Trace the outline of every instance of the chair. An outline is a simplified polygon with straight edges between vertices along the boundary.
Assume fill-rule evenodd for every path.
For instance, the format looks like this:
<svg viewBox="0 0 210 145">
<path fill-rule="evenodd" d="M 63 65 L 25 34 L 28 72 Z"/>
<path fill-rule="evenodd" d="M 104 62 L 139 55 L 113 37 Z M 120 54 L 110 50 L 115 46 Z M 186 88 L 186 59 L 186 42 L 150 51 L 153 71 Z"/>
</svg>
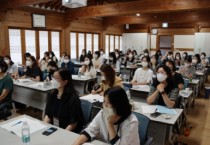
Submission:
<svg viewBox="0 0 210 145">
<path fill-rule="evenodd" d="M 139 113 L 133 112 L 133 113 L 137 118 L 139 122 L 138 131 L 139 129 L 139 136 L 141 144 L 142 145 L 150 145 L 152 143 L 153 139 L 152 137 L 147 137 L 147 132 L 150 120 L 149 118 Z"/>
<path fill-rule="evenodd" d="M 91 121 L 91 119 L 92 107 L 93 107 L 92 103 L 86 100 L 82 100 L 81 98 L 81 106 L 84 118 L 84 126 Z"/>
</svg>

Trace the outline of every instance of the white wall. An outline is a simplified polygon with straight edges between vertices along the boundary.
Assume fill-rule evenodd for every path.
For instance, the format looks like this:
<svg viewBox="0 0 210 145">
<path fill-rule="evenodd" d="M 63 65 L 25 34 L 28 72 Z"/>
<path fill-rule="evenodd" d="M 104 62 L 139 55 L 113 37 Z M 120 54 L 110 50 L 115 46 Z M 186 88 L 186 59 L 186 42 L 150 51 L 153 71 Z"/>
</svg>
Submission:
<svg viewBox="0 0 210 145">
<path fill-rule="evenodd" d="M 204 52 L 208 55 L 206 56 L 210 56 L 210 33 L 195 33 L 195 47 L 194 52 L 195 54 L 198 53 Z"/>
<path fill-rule="evenodd" d="M 149 48 L 150 40 L 149 41 L 150 34 L 146 33 L 123 33 L 122 37 L 123 41 L 122 39 L 122 45 L 124 53 L 128 48 L 129 48 L 133 50 L 135 50 L 133 49 L 137 50 L 137 53 L 141 53 L 142 51 L 143 50 Z"/>
<path fill-rule="evenodd" d="M 156 43 L 157 35 L 151 35 L 151 48 L 156 48 Z"/>
<path fill-rule="evenodd" d="M 195 35 L 174 35 L 174 48 L 194 48 L 195 46 Z"/>
</svg>

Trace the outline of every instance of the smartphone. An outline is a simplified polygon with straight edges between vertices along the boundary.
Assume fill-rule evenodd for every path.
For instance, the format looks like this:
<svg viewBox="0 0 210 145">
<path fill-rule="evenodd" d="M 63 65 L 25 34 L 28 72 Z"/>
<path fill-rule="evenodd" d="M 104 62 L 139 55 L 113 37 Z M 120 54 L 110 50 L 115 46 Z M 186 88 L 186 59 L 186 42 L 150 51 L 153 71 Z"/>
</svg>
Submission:
<svg viewBox="0 0 210 145">
<path fill-rule="evenodd" d="M 157 112 L 153 112 L 155 113 L 150 114 L 150 116 L 155 118 L 161 115 L 161 113 Z"/>
<path fill-rule="evenodd" d="M 52 127 L 48 129 L 41 134 L 48 136 L 57 130 L 57 128 Z"/>
</svg>

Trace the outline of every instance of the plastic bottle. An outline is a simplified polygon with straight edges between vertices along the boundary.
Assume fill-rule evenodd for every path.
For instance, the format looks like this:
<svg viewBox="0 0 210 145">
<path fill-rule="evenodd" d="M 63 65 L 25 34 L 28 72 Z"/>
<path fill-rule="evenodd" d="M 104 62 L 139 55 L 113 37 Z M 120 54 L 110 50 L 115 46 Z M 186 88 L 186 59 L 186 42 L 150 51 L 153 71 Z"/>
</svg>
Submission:
<svg viewBox="0 0 210 145">
<path fill-rule="evenodd" d="M 123 75 L 123 80 L 125 83 L 127 79 L 126 75 Z"/>
<path fill-rule="evenodd" d="M 23 145 L 30 145 L 30 129 L 28 123 L 25 121 L 24 120 L 22 127 L 22 141 Z"/>
</svg>

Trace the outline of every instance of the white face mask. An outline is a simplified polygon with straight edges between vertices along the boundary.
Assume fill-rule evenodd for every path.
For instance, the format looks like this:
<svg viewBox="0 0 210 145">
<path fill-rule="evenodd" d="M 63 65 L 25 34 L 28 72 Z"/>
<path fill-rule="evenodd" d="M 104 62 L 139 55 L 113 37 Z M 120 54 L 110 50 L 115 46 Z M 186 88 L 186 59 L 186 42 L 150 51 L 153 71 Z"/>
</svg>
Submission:
<svg viewBox="0 0 210 145">
<path fill-rule="evenodd" d="M 49 55 L 50 59 L 52 56 L 53 55 Z"/>
<path fill-rule="evenodd" d="M 117 52 L 115 55 L 118 59 L 119 55 Z"/>
<path fill-rule="evenodd" d="M 6 59 L 4 60 L 8 65 L 10 62 L 10 60 Z"/>
<path fill-rule="evenodd" d="M 143 67 L 147 67 L 148 66 L 148 62 L 143 62 L 141 63 Z"/>
<path fill-rule="evenodd" d="M 103 51 L 101 51 L 100 54 L 103 55 Z"/>
<path fill-rule="evenodd" d="M 145 56 L 148 56 L 148 53 L 144 53 Z"/>
<path fill-rule="evenodd" d="M 186 57 L 186 54 L 181 55 L 184 57 Z"/>
<path fill-rule="evenodd" d="M 197 59 L 193 59 L 192 61 L 195 65 L 197 63 Z"/>
<path fill-rule="evenodd" d="M 26 61 L 26 66 L 31 66 L 32 65 L 31 61 L 26 60 L 28 61 Z"/>
<path fill-rule="evenodd" d="M 201 55 L 201 59 L 204 59 L 205 58 L 204 55 Z"/>
<path fill-rule="evenodd" d="M 105 76 L 101 76 L 101 80 L 106 80 Z"/>
<path fill-rule="evenodd" d="M 64 59 L 64 63 L 68 63 L 69 61 L 69 59 Z"/>
<path fill-rule="evenodd" d="M 167 75 L 159 73 L 157 73 L 157 80 L 160 82 L 162 82 L 166 80 L 167 79 Z"/>
<path fill-rule="evenodd" d="M 113 60 L 112 56 L 111 58 L 110 56 L 109 60 Z"/>
<path fill-rule="evenodd" d="M 129 58 L 133 58 L 133 55 L 131 54 L 129 54 Z"/>
<path fill-rule="evenodd" d="M 177 56 L 176 59 L 180 60 L 179 59 L 181 58 Z"/>
<path fill-rule="evenodd" d="M 185 67 L 189 67 L 190 65 L 191 64 L 185 63 Z"/>
<path fill-rule="evenodd" d="M 171 55 L 168 55 L 167 58 L 170 59 L 172 58 Z"/>
<path fill-rule="evenodd" d="M 51 81 L 52 85 L 56 88 L 59 88 L 60 87 L 60 83 L 56 80 L 55 80 L 53 77 Z"/>
<path fill-rule="evenodd" d="M 85 66 L 86 65 L 89 65 L 91 63 L 89 62 L 91 61 L 88 60 L 84 61 Z"/>
<path fill-rule="evenodd" d="M 105 118 L 109 118 L 110 116 L 115 115 L 114 110 L 111 108 L 110 108 L 103 106 L 103 115 Z"/>
<path fill-rule="evenodd" d="M 41 65 L 44 65 L 45 63 L 45 61 L 43 59 L 41 62 Z"/>
<path fill-rule="evenodd" d="M 98 56 L 99 55 L 95 54 L 94 53 L 93 58 L 97 59 L 95 58 L 98 58 Z"/>
<path fill-rule="evenodd" d="M 85 54 L 86 53 L 82 53 L 83 57 Z"/>
</svg>

